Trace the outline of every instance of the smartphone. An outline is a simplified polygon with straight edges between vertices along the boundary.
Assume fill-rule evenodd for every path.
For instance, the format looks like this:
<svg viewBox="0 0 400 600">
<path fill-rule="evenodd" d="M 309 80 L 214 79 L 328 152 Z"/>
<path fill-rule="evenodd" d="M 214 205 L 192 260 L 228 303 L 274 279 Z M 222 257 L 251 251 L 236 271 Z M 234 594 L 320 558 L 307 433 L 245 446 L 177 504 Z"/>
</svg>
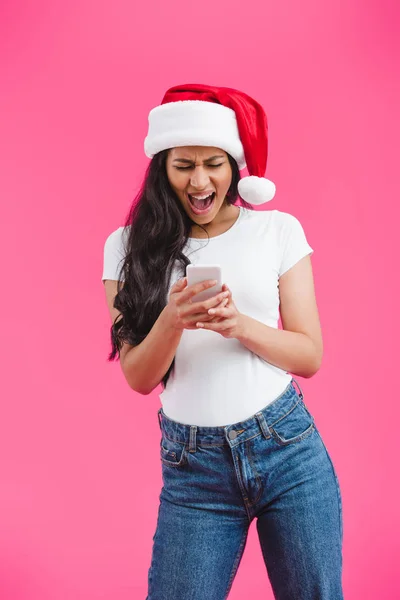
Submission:
<svg viewBox="0 0 400 600">
<path fill-rule="evenodd" d="M 193 302 L 201 302 L 209 299 L 215 296 L 222 291 L 222 271 L 220 265 L 204 264 L 205 265 L 197 264 L 198 265 L 189 264 L 186 268 L 187 285 L 189 286 L 205 280 L 216 280 L 217 284 L 202 291 L 195 295 L 192 299 Z"/>
</svg>

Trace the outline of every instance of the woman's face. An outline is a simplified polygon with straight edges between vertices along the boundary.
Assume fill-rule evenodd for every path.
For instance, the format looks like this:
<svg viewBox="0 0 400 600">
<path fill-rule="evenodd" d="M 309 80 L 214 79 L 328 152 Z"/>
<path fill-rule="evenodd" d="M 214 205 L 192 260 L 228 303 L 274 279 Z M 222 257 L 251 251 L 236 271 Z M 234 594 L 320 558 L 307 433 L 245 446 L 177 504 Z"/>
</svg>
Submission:
<svg viewBox="0 0 400 600">
<path fill-rule="evenodd" d="M 166 166 L 167 175 L 171 186 L 178 197 L 184 209 L 192 220 L 202 225 L 211 222 L 225 203 L 225 197 L 232 181 L 232 172 L 227 153 L 219 148 L 207 146 L 184 146 L 170 149 L 167 157 Z M 204 204 L 200 198 L 212 194 L 212 199 Z"/>
</svg>

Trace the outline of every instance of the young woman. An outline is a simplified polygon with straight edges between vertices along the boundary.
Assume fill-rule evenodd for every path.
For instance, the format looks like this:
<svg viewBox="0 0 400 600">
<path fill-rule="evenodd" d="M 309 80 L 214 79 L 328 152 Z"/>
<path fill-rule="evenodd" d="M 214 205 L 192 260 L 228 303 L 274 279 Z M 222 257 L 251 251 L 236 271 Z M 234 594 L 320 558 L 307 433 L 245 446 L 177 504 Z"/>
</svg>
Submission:
<svg viewBox="0 0 400 600">
<path fill-rule="evenodd" d="M 255 211 L 251 206 L 272 200 L 276 187 L 264 177 L 267 158 L 267 120 L 263 108 L 248 95 L 230 88 L 190 84 L 168 89 L 161 104 L 150 111 L 145 153 L 151 159 L 142 188 L 123 226 L 112 232 L 105 242 L 103 279 L 112 320 L 110 361 L 119 355 L 122 370 L 131 389 L 147 395 L 162 381 L 163 388 L 158 416 L 161 430 L 160 449 L 163 483 L 148 579 L 148 600 L 222 600 L 227 598 L 243 553 L 251 521 L 255 518 L 262 552 L 275 598 L 281 600 L 342 600 L 342 515 L 341 494 L 335 469 L 299 386 L 290 373 L 310 379 L 320 368 L 323 348 L 310 256 L 313 251 L 296 216 L 277 210 Z M 215 284 L 209 280 L 188 287 L 184 269 L 189 264 L 221 264 L 224 283 L 221 292 L 204 302 L 196 302 L 195 294 Z M 249 176 L 240 179 L 240 170 L 247 166 Z M 277 328 L 280 315 L 283 329 Z"/>
</svg>

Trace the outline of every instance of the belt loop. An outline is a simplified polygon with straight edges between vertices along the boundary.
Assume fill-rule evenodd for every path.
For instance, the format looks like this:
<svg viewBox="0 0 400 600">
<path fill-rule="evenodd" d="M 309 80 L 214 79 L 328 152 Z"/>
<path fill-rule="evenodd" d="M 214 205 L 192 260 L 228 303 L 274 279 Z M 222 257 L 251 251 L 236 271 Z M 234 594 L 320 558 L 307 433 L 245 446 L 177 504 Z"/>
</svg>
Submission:
<svg viewBox="0 0 400 600">
<path fill-rule="evenodd" d="M 296 382 L 296 384 L 298 387 L 300 392 L 299 394 L 301 399 L 303 400 L 303 394 L 300 386 L 296 379 L 292 376 L 292 380 Z"/>
<path fill-rule="evenodd" d="M 197 426 L 193 425 L 194 426 L 190 426 L 189 446 L 189 452 L 196 452 L 196 440 Z"/>
<path fill-rule="evenodd" d="M 158 419 L 160 430 L 162 430 L 161 423 L 161 416 L 162 406 L 157 412 Z"/>
<path fill-rule="evenodd" d="M 260 426 L 262 433 L 265 439 L 269 439 L 272 435 L 264 415 L 262 412 L 260 412 L 255 414 L 256 417 Z"/>
</svg>

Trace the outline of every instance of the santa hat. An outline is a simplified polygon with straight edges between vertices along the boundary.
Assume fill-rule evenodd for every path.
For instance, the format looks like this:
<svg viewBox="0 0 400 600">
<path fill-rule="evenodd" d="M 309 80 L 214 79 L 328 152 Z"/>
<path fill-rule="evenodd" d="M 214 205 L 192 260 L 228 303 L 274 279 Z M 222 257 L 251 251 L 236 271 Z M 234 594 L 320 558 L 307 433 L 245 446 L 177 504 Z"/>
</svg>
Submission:
<svg viewBox="0 0 400 600">
<path fill-rule="evenodd" d="M 247 202 L 258 205 L 268 202 L 274 197 L 276 189 L 274 183 L 264 177 L 266 169 L 268 149 L 268 129 L 267 118 L 262 106 L 245 93 L 231 88 L 211 86 L 200 84 L 188 84 L 172 87 L 167 90 L 160 105 L 151 110 L 148 117 L 149 127 L 144 143 L 145 154 L 150 158 L 162 150 L 174 147 L 201 145 L 219 147 L 231 155 L 237 161 L 239 169 L 243 169 L 247 166 L 249 176 L 241 178 L 238 185 L 239 195 Z"/>
</svg>

